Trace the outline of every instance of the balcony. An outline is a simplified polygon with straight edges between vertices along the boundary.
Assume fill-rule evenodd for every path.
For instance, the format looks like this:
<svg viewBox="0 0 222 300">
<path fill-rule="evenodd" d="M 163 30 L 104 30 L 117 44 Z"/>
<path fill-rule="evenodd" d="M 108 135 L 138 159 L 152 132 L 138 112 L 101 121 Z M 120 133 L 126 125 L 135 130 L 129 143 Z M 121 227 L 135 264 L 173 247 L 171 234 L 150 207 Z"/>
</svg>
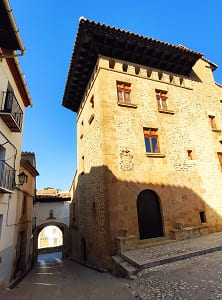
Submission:
<svg viewBox="0 0 222 300">
<path fill-rule="evenodd" d="M 0 160 L 0 192 L 7 193 L 11 193 L 12 191 L 15 187 L 15 170 L 4 161 L 2 160 Z"/>
<path fill-rule="evenodd" d="M 0 117 L 1 117 L 12 132 L 21 132 L 22 128 L 23 118 L 23 112 L 13 92 L 4 92 L 3 95 L 2 99 L 0 101 Z"/>
</svg>

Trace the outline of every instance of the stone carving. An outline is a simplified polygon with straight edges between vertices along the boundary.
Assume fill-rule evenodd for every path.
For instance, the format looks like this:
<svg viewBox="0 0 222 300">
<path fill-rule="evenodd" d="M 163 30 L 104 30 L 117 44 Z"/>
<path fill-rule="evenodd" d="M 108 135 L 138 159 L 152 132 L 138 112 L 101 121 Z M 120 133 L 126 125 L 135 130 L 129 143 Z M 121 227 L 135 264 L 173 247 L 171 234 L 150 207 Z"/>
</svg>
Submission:
<svg viewBox="0 0 222 300">
<path fill-rule="evenodd" d="M 132 171 L 134 166 L 133 160 L 133 156 L 130 150 L 126 148 L 120 150 L 120 169 L 123 171 Z"/>
</svg>

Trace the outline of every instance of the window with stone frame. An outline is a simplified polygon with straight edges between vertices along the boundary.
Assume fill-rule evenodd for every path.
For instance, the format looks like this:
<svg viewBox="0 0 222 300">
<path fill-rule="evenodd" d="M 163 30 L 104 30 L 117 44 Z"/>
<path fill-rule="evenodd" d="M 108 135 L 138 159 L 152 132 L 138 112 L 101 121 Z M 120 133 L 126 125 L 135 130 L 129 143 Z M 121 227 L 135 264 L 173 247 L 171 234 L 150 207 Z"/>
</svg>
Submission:
<svg viewBox="0 0 222 300">
<path fill-rule="evenodd" d="M 117 81 L 117 90 L 118 102 L 122 103 L 131 104 L 132 100 L 131 102 L 131 84 L 129 83 Z"/>
<path fill-rule="evenodd" d="M 146 153 L 160 153 L 160 149 L 158 139 L 157 129 L 155 128 L 144 128 L 143 130 L 144 134 L 144 138 L 145 142 Z"/>
<path fill-rule="evenodd" d="M 167 91 L 162 90 L 158 89 L 155 89 L 156 95 L 156 97 L 158 109 L 163 110 L 168 110 L 168 102 Z"/>
<path fill-rule="evenodd" d="M 217 153 L 220 165 L 221 170 L 222 172 L 222 152 L 219 152 Z"/>
</svg>

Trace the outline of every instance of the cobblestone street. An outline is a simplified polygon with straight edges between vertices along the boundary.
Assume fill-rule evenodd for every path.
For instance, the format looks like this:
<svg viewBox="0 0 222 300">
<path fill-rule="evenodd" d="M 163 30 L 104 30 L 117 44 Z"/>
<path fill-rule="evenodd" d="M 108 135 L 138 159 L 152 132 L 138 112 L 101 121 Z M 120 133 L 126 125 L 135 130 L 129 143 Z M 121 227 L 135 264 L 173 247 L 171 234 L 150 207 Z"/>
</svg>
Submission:
<svg viewBox="0 0 222 300">
<path fill-rule="evenodd" d="M 139 274 L 139 278 L 131 282 L 130 287 L 134 295 L 139 299 L 176 299 L 180 300 L 189 299 L 195 300 L 222 299 L 222 252 L 221 251 L 177 262 L 160 266 L 144 271 Z"/>
<path fill-rule="evenodd" d="M 222 299 L 222 251 L 217 252 L 152 268 L 148 270 L 141 271 L 136 280 L 127 280 L 120 278 L 116 278 L 108 273 L 101 273 L 85 267 L 68 260 L 61 261 L 56 254 L 49 259 L 47 256 L 42 255 L 40 261 L 30 273 L 26 276 L 24 280 L 13 289 L 7 291 L 1 298 L 1 300 L 52 300 L 56 299 L 61 300 L 76 299 L 86 300 L 91 299 L 100 300 L 119 299 L 123 300 L 142 299 L 176 299 L 180 300 L 189 299 L 195 300 Z"/>
</svg>

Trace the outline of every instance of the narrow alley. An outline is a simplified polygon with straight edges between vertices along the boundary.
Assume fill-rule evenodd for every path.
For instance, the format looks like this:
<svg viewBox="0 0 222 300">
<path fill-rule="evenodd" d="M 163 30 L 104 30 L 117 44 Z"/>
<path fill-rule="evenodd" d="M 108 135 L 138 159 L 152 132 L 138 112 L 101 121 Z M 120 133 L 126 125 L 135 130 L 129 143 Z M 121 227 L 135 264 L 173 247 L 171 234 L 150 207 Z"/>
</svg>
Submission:
<svg viewBox="0 0 222 300">
<path fill-rule="evenodd" d="M 61 253 L 39 255 L 38 262 L 32 270 L 15 288 L 7 290 L 1 299 L 4 300 L 38 300 L 50 300 L 61 299 L 65 300 L 76 299 L 109 300 L 114 299 L 128 300 L 135 299 L 131 293 L 128 284 L 130 281 L 113 277 L 110 273 L 102 273 L 88 268 L 69 260 L 61 260 Z"/>
</svg>

